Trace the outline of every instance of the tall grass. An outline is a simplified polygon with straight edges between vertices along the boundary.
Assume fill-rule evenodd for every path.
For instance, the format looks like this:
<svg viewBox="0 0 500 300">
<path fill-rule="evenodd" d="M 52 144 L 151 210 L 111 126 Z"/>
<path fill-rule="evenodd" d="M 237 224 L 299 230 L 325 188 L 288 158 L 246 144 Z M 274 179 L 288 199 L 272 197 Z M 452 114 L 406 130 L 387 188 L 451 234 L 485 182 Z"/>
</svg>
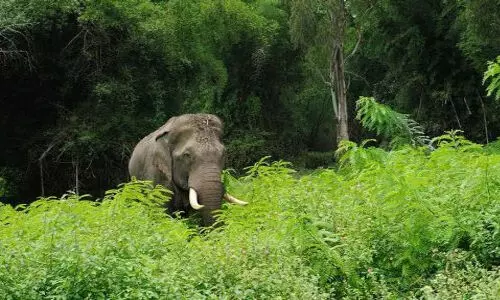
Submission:
<svg viewBox="0 0 500 300">
<path fill-rule="evenodd" d="M 390 152 L 355 145 L 345 146 L 341 157 L 342 167 L 338 170 L 324 169 L 298 179 L 289 163 L 263 159 L 248 169 L 245 177 L 237 179 L 225 172 L 224 180 L 230 192 L 251 203 L 246 207 L 224 206 L 220 214 L 221 227 L 201 229 L 189 220 L 166 216 L 162 207 L 168 196 L 168 191 L 144 182 L 132 182 L 112 191 L 98 203 L 75 195 L 42 199 L 27 207 L 0 206 L 0 299 L 249 299 L 260 298 L 289 299 L 452 298 L 497 298 L 500 294 L 500 154 L 450 134 L 436 141 L 438 148 L 431 152 L 426 148 L 406 148 Z"/>
</svg>

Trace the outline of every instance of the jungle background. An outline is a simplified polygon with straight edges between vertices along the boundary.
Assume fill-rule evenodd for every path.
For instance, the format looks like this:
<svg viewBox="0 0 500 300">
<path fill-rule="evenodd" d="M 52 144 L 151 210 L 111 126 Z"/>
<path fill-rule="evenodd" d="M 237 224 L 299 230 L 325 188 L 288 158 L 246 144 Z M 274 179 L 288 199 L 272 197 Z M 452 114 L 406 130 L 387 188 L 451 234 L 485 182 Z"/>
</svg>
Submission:
<svg viewBox="0 0 500 300">
<path fill-rule="evenodd" d="M 281 0 L 0 0 L 0 299 L 470 299 L 500 299 L 500 106 L 500 0 Z M 135 143 L 176 114 L 205 111 L 219 115 L 225 122 L 224 140 L 228 151 L 227 166 L 221 177 L 229 193 L 250 203 L 245 207 L 223 203 L 214 227 L 200 227 L 195 215 L 185 219 L 164 213 L 170 192 L 149 182 L 129 180 L 126 165 Z"/>
<path fill-rule="evenodd" d="M 311 168 L 333 164 L 336 146 L 336 125 L 329 81 L 331 40 L 337 35 L 328 20 L 336 1 L 229 0 L 225 1 L 192 0 L 188 1 L 110 0 L 89 1 L 79 0 L 2 0 L 0 5 L 0 177 L 4 182 L 4 201 L 30 201 L 41 195 L 59 195 L 71 189 L 99 196 L 107 189 L 127 180 L 127 161 L 134 146 L 140 139 L 175 115 L 192 112 L 209 112 L 219 115 L 225 122 L 225 141 L 228 151 L 227 167 L 239 171 L 266 155 L 291 161 L 298 167 Z M 355 121 L 355 101 L 361 96 L 370 96 L 398 111 L 410 115 L 429 136 L 437 136 L 450 129 L 462 129 L 467 138 L 480 143 L 495 140 L 500 126 L 497 103 L 488 97 L 481 81 L 488 62 L 500 53 L 500 4 L 498 0 L 465 1 L 459 0 L 425 1 L 353 0 L 345 2 L 343 39 L 350 139 L 356 141 L 373 136 Z"/>
</svg>

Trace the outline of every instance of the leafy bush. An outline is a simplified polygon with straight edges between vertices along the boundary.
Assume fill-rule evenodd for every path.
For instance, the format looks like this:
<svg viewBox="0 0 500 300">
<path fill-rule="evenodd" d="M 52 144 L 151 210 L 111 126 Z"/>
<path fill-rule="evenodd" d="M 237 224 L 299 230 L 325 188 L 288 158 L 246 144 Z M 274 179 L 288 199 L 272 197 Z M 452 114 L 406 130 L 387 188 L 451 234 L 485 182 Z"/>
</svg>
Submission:
<svg viewBox="0 0 500 300">
<path fill-rule="evenodd" d="M 483 148 L 486 153 L 493 154 L 500 154 L 500 140 L 498 139 L 495 141 L 491 142 Z"/>
<path fill-rule="evenodd" d="M 141 182 L 132 182 L 116 190 L 110 191 L 103 201 L 96 203 L 74 195 L 66 195 L 61 199 L 49 198 L 41 199 L 27 207 L 0 206 L 0 299 L 80 298 L 147 299 L 186 298 L 193 299 L 236 296 L 240 298 L 276 297 L 309 298 L 322 298 L 317 285 L 317 277 L 311 274 L 299 255 L 292 255 L 296 235 L 290 234 L 298 230 L 294 228 L 295 220 L 290 216 L 282 215 L 275 223 L 283 221 L 280 229 L 261 227 L 273 217 L 261 218 L 270 206 L 263 201 L 256 201 L 252 215 L 243 214 L 243 209 L 238 207 L 231 208 L 232 218 L 223 217 L 226 223 L 224 230 L 217 230 L 201 235 L 184 221 L 166 217 L 160 205 L 165 200 L 166 190 Z"/>
<path fill-rule="evenodd" d="M 371 139 L 363 141 L 359 146 L 354 142 L 349 141 L 345 140 L 340 142 L 338 149 L 335 151 L 335 155 L 339 157 L 339 164 L 340 170 L 347 166 L 350 167 L 350 172 L 357 170 L 361 171 L 368 167 L 372 164 L 378 164 L 382 163 L 386 155 L 386 152 L 379 148 L 371 147 L 366 148 L 365 145 L 376 140 Z"/>
<path fill-rule="evenodd" d="M 480 267 L 474 259 L 467 254 L 460 251 L 453 251 L 448 255 L 446 267 L 442 270 L 430 281 L 430 285 L 425 286 L 420 291 L 422 299 L 498 299 L 500 296 L 500 270 L 498 267 L 492 270 L 488 270 Z"/>
<path fill-rule="evenodd" d="M 255 132 L 250 131 L 246 132 L 236 132 L 233 137 L 226 145 L 228 159 L 227 160 L 227 166 L 232 168 L 239 169 L 246 167 L 269 153 L 271 147 L 269 141 L 268 141 L 270 134 L 266 132 Z"/>
<path fill-rule="evenodd" d="M 495 63 L 495 61 L 489 61 L 487 70 L 484 74 L 483 81 L 483 85 L 487 80 L 491 80 L 487 87 L 487 96 L 493 96 L 496 100 L 500 100 L 500 56 L 498 56 Z"/>
<path fill-rule="evenodd" d="M 428 143 L 429 137 L 424 134 L 424 130 L 417 122 L 410 118 L 408 114 L 403 114 L 393 110 L 388 106 L 377 102 L 373 97 L 360 97 L 356 103 L 356 107 L 357 113 L 356 117 L 366 129 L 371 130 L 384 137 L 392 140 L 392 145 L 397 146 L 407 144 L 409 143 L 413 145 L 424 145 Z"/>
<path fill-rule="evenodd" d="M 299 178 L 285 161 L 270 162 L 265 157 L 248 169 L 245 177 L 237 179 L 225 171 L 224 181 L 230 193 L 251 203 L 245 207 L 225 205 L 220 213 L 219 226 L 207 229 L 194 226 L 190 220 L 166 216 L 162 205 L 168 197 L 167 190 L 143 182 L 132 182 L 108 193 L 102 201 L 92 202 L 74 195 L 66 195 L 60 199 L 44 198 L 26 207 L 0 206 L 0 299 L 80 298 L 147 299 L 181 298 L 198 299 L 230 298 L 243 299 L 265 298 L 302 299 L 342 298 L 349 299 L 453 298 L 462 293 L 471 297 L 492 297 L 498 296 L 500 242 L 500 155 L 489 153 L 453 131 L 437 139 L 436 150 L 408 147 L 389 152 L 352 143 L 345 146 L 338 159 L 344 162 L 339 171 L 324 169 Z"/>
</svg>

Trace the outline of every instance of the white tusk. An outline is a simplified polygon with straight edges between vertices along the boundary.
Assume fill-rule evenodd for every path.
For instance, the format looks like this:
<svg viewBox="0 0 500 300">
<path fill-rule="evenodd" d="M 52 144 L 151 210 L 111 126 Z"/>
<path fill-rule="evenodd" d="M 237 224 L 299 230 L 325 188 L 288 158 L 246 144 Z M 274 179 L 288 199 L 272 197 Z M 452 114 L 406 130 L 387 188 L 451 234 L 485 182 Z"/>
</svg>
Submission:
<svg viewBox="0 0 500 300">
<path fill-rule="evenodd" d="M 246 205 L 249 203 L 244 201 L 239 200 L 236 198 L 227 193 L 225 194 L 224 195 L 224 199 L 229 202 L 232 203 L 240 205 Z"/>
<path fill-rule="evenodd" d="M 189 191 L 189 202 L 192 208 L 196 210 L 198 210 L 204 207 L 204 206 L 199 204 L 198 201 L 197 196 L 197 192 L 192 188 L 190 188 Z"/>
</svg>

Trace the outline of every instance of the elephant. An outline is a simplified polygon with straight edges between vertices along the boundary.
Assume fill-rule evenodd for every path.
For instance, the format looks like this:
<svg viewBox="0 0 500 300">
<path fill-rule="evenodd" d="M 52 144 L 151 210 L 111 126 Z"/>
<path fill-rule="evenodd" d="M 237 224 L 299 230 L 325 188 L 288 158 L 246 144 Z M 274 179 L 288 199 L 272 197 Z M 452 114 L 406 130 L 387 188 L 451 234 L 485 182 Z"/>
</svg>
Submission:
<svg viewBox="0 0 500 300">
<path fill-rule="evenodd" d="M 221 208 L 223 198 L 228 202 L 245 206 L 247 202 L 239 200 L 225 192 L 225 189 L 221 180 L 221 173 L 224 167 L 225 148 L 221 140 L 223 128 L 222 122 L 217 116 L 210 114 L 185 114 L 170 118 L 164 125 L 145 137 L 136 145 L 130 158 L 128 167 L 130 176 L 142 180 L 148 180 L 164 186 L 173 192 L 172 197 L 167 206 L 170 214 L 180 210 L 189 213 L 195 210 L 200 212 L 204 226 L 211 226 L 215 220 L 214 211 Z"/>
</svg>

